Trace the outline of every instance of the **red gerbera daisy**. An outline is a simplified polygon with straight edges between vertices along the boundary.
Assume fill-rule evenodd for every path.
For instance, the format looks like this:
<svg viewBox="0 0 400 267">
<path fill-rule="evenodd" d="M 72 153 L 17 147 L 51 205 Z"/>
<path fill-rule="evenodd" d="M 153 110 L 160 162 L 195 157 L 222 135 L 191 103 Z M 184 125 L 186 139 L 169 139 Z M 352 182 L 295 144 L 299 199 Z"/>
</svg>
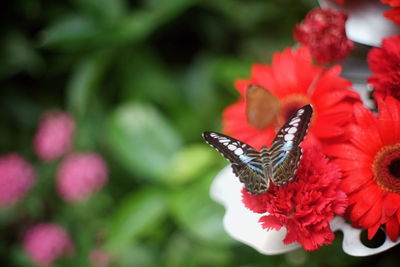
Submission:
<svg viewBox="0 0 400 267">
<path fill-rule="evenodd" d="M 334 218 L 335 214 L 340 215 L 344 213 L 347 206 L 347 198 L 343 191 L 339 190 L 339 185 L 342 174 L 337 166 L 329 161 L 320 151 L 315 148 L 310 147 L 305 149 L 303 159 L 295 176 L 295 180 L 283 186 L 271 186 L 268 192 L 260 195 L 250 195 L 244 188 L 242 192 L 243 202 L 250 210 L 259 213 L 268 213 L 268 215 L 262 216 L 259 221 L 263 228 L 279 230 L 283 225 L 288 230 L 283 243 L 288 244 L 297 241 L 307 250 L 314 250 L 325 244 L 330 244 L 335 237 L 328 223 Z"/>
<path fill-rule="evenodd" d="M 238 80 L 235 85 L 242 97 L 238 102 L 225 109 L 223 116 L 223 122 L 224 130 L 227 134 L 247 143 L 258 149 L 263 145 L 269 145 L 274 137 L 276 132 L 291 115 L 295 111 L 307 104 L 313 104 L 314 113 L 308 139 L 330 140 L 344 137 L 344 128 L 352 118 L 352 107 L 354 102 L 360 101 L 357 93 L 348 89 L 352 84 L 347 80 L 339 77 L 341 67 L 337 66 L 327 69 L 313 65 L 309 48 L 301 47 L 296 50 L 288 48 L 281 53 L 275 53 L 271 66 L 259 64 L 253 65 L 250 80 Z M 254 86 L 249 90 L 245 91 L 252 83 L 267 88 L 254 90 Z"/>
<path fill-rule="evenodd" d="M 312 56 L 320 63 L 326 63 L 345 59 L 348 53 L 354 49 L 354 44 L 351 40 L 347 38 L 345 30 L 345 23 L 347 19 L 347 15 L 339 11 L 324 9 L 318 9 L 318 8 L 310 11 L 303 22 L 295 26 L 294 33 L 294 38 L 300 43 L 310 47 Z"/>
<path fill-rule="evenodd" d="M 368 55 L 367 59 L 370 69 L 375 73 L 368 78 L 368 82 L 372 84 L 375 89 L 374 93 L 376 97 L 382 97 L 390 95 L 400 100 L 400 36 L 385 38 L 382 43 L 382 48 L 375 48 L 371 49 Z"/>
<path fill-rule="evenodd" d="M 381 225 L 385 225 L 388 236 L 394 241 L 398 239 L 400 228 L 400 102 L 390 96 L 384 100 L 381 98 L 377 99 L 379 112 L 377 117 L 370 111 L 365 108 L 360 104 L 356 104 L 354 112 L 357 123 L 349 127 L 351 136 L 350 143 L 334 145 L 327 149 L 328 153 L 338 158 L 334 161 L 343 169 L 344 177 L 340 188 L 349 196 L 349 209 L 348 214 L 354 226 L 368 229 L 368 236 L 371 240 Z"/>
<path fill-rule="evenodd" d="M 400 0 L 381 0 L 381 2 L 387 4 L 391 6 L 392 8 L 386 11 L 384 14 L 385 17 L 391 20 L 398 25 L 400 25 Z"/>
</svg>

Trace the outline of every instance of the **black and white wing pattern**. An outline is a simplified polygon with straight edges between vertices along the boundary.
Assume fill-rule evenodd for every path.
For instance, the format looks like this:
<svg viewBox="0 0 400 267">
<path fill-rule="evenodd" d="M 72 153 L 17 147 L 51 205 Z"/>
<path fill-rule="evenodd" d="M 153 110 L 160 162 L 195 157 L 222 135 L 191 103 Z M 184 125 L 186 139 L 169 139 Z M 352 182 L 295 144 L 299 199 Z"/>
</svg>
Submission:
<svg viewBox="0 0 400 267">
<path fill-rule="evenodd" d="M 264 163 L 269 162 L 268 164 L 271 168 L 270 174 L 268 178 L 271 179 L 274 184 L 280 186 L 292 180 L 296 172 L 302 156 L 302 150 L 299 145 L 303 140 L 306 134 L 312 117 L 313 109 L 311 105 L 306 105 L 298 110 L 292 115 L 278 132 L 270 148 L 267 153 L 263 148 L 261 151 L 262 159 Z"/>
<path fill-rule="evenodd" d="M 252 147 L 234 138 L 215 132 L 204 132 L 203 137 L 207 143 L 213 147 L 222 154 L 225 158 L 229 160 L 232 165 L 232 168 L 235 174 L 244 185 L 247 191 L 252 194 L 261 194 L 267 191 L 269 186 L 269 180 L 265 177 L 259 152 Z"/>
<path fill-rule="evenodd" d="M 234 173 L 245 186 L 246 190 L 252 194 L 261 194 L 267 191 L 271 180 L 274 185 L 281 186 L 292 180 L 296 172 L 302 156 L 302 150 L 299 145 L 303 140 L 307 132 L 312 116 L 313 110 L 311 105 L 306 105 L 295 112 L 278 132 L 270 148 L 263 146 L 260 152 L 248 145 L 234 138 L 221 134 L 213 132 L 204 132 L 203 136 L 206 142 L 217 150 L 227 159 L 231 162 Z"/>
</svg>

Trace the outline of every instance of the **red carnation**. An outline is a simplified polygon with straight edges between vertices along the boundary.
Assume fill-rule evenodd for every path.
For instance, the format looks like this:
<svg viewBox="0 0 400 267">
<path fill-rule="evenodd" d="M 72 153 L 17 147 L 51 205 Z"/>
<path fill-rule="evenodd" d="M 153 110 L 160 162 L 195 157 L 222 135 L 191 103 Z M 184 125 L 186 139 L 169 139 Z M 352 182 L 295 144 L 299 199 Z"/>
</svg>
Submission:
<svg viewBox="0 0 400 267">
<path fill-rule="evenodd" d="M 400 34 L 399 36 L 391 37 L 384 39 L 382 43 L 382 48 L 375 48 L 371 49 L 368 55 L 367 59 L 370 69 L 375 73 L 368 78 L 368 82 L 375 88 L 374 95 L 377 97 L 384 97 L 389 95 L 394 97 L 400 100 Z"/>
<path fill-rule="evenodd" d="M 349 128 L 351 136 L 350 143 L 334 145 L 326 151 L 337 158 L 335 162 L 343 169 L 344 177 L 340 188 L 349 196 L 349 209 L 348 214 L 354 226 L 368 229 L 368 236 L 371 240 L 381 225 L 385 225 L 387 233 L 391 240 L 397 240 L 400 230 L 400 115 L 400 102 L 390 96 L 385 99 L 378 98 L 378 117 L 360 104 L 355 105 L 355 115 L 356 123 Z"/>
<path fill-rule="evenodd" d="M 321 64 L 344 59 L 353 48 L 355 44 L 347 38 L 345 30 L 345 23 L 347 19 L 347 15 L 341 12 L 327 9 L 312 9 L 307 15 L 303 23 L 297 25 L 294 30 L 294 37 L 300 44 L 308 45 L 311 49 L 312 56 Z"/>
<path fill-rule="evenodd" d="M 400 0 L 381 0 L 381 2 L 387 4 L 391 6 L 392 8 L 386 11 L 384 14 L 385 17 L 393 21 L 395 24 L 400 25 Z"/>
<path fill-rule="evenodd" d="M 306 139 L 317 139 L 325 142 L 344 137 L 344 128 L 352 118 L 353 103 L 360 101 L 357 93 L 348 89 L 352 84 L 347 80 L 339 77 L 341 67 L 337 66 L 327 69 L 313 65 L 309 48 L 301 47 L 295 50 L 289 48 L 280 53 L 275 54 L 272 61 L 272 65 L 253 64 L 250 80 L 238 80 L 235 85 L 242 97 L 238 102 L 226 108 L 223 114 L 223 120 L 224 132 L 258 149 L 263 145 L 269 145 L 275 136 L 276 132 L 290 116 L 293 112 L 307 104 L 313 104 L 314 112 L 309 133 Z M 246 90 L 252 83 L 266 88 L 264 92 L 260 90 L 251 91 L 250 97 L 246 96 Z M 257 112 L 261 116 L 256 116 Z"/>
<path fill-rule="evenodd" d="M 324 154 L 315 148 L 310 147 L 304 151 L 303 159 L 295 176 L 295 180 L 283 186 L 271 186 L 268 192 L 260 195 L 251 195 L 244 189 L 242 190 L 243 202 L 247 208 L 258 213 L 263 213 L 268 212 L 269 214 L 261 217 L 259 221 L 264 229 L 273 229 L 278 230 L 286 226 L 287 233 L 283 243 L 288 244 L 296 241 L 300 243 L 305 250 L 314 250 L 325 244 L 330 244 L 335 237 L 330 227 L 329 222 L 333 219 L 335 215 L 342 215 L 345 211 L 347 204 L 347 197 L 339 188 L 340 179 L 342 175 L 338 167 L 334 164 L 328 161 Z"/>
</svg>

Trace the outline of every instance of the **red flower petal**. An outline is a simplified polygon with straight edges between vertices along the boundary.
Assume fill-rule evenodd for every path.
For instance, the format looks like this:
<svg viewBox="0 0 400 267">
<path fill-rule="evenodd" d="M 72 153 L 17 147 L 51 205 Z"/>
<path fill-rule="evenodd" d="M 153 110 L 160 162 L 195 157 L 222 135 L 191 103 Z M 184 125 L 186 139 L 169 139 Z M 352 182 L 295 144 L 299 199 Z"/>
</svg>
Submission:
<svg viewBox="0 0 400 267">
<path fill-rule="evenodd" d="M 393 7 L 400 7 L 400 0 L 381 0 L 381 2 L 389 5 Z"/>
<path fill-rule="evenodd" d="M 364 169 L 359 170 L 355 169 L 356 170 L 350 170 L 346 172 L 345 173 L 348 178 L 349 179 L 344 179 L 341 184 L 341 188 L 348 194 L 357 192 L 361 188 L 359 187 L 364 186 L 367 184 L 371 182 L 368 178 L 372 179 L 373 175 L 372 172 Z M 334 162 L 338 163 L 340 162 L 336 161 Z"/>
<path fill-rule="evenodd" d="M 368 78 L 368 82 L 375 88 L 374 95 L 383 97 L 388 96 L 392 96 L 399 100 L 400 100 L 400 66 L 398 63 L 400 60 L 400 36 L 395 36 L 393 37 L 389 37 L 383 40 L 381 48 L 372 48 L 368 54 L 367 59 L 370 68 L 373 72 L 373 75 Z M 400 21 L 400 7 L 396 17 Z M 393 9 L 386 12 L 391 13 Z"/>
<path fill-rule="evenodd" d="M 359 149 L 351 145 L 347 144 L 339 144 L 335 145 L 332 145 L 328 147 L 324 150 L 326 152 L 330 155 L 339 156 L 340 154 L 340 158 L 346 159 L 349 160 L 353 160 L 357 158 L 357 160 L 361 161 L 370 162 L 371 158 L 367 155 L 363 154 Z"/>
<path fill-rule="evenodd" d="M 375 224 L 380 222 L 380 209 L 383 209 L 381 204 L 380 199 L 375 197 L 373 199 L 377 202 L 369 201 L 365 201 L 361 198 L 365 196 L 362 192 L 356 195 L 354 194 L 351 195 L 352 199 L 349 199 L 349 204 L 353 206 L 350 212 L 350 219 L 365 228 L 368 228 Z M 353 198 L 353 196 L 358 196 L 358 198 Z"/>
<path fill-rule="evenodd" d="M 384 14 L 385 17 L 393 21 L 395 24 L 400 25 L 400 9 L 398 6 L 397 8 L 393 8 L 389 10 L 387 10 Z"/>
<path fill-rule="evenodd" d="M 390 239 L 394 242 L 396 241 L 399 235 L 399 223 L 396 217 L 391 217 L 386 224 L 386 231 Z"/>
<path fill-rule="evenodd" d="M 364 152 L 365 155 L 373 155 L 379 151 L 379 150 L 382 146 L 381 137 L 378 130 L 373 128 L 373 126 L 369 126 L 369 131 L 365 131 L 365 128 L 362 128 L 356 125 L 351 125 L 346 129 L 350 132 L 351 136 L 351 143 L 360 151 Z M 370 161 L 372 161 L 372 158 L 370 158 Z"/>
<path fill-rule="evenodd" d="M 373 226 L 369 228 L 368 229 L 368 239 L 371 240 L 373 238 L 380 227 L 380 224 L 378 223 Z"/>
<path fill-rule="evenodd" d="M 264 216 L 260 218 L 259 221 L 262 225 L 263 229 L 271 230 L 272 229 L 279 231 L 282 227 L 283 226 L 279 218 L 278 218 L 274 216 Z"/>
<path fill-rule="evenodd" d="M 375 125 L 376 118 L 374 116 L 371 111 L 364 107 L 362 103 L 358 103 L 354 104 L 354 114 L 356 121 L 357 125 L 358 125 L 363 128 L 366 128 Z"/>
<path fill-rule="evenodd" d="M 385 218 L 388 218 L 393 216 L 398 211 L 399 207 L 400 200 L 400 196 L 396 194 L 392 193 L 387 193 L 385 196 L 383 204 L 382 216 Z"/>
<path fill-rule="evenodd" d="M 363 216 L 359 217 L 357 222 L 364 227 L 368 228 L 380 222 L 380 218 L 382 210 L 382 201 L 379 197 L 372 196 L 371 199 L 375 199 L 374 203 L 373 201 L 364 202 L 367 198 L 364 199 L 356 203 L 362 203 L 366 204 L 370 203 L 369 209 Z M 353 214 L 354 216 L 354 211 L 359 207 L 355 206 L 353 210 Z"/>
</svg>

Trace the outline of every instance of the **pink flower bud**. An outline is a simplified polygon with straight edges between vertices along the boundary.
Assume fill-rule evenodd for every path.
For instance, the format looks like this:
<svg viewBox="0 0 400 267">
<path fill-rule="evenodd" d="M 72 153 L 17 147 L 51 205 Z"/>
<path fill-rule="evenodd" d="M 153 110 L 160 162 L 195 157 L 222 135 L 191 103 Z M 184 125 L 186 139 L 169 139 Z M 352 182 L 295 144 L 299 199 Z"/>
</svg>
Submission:
<svg viewBox="0 0 400 267">
<path fill-rule="evenodd" d="M 72 242 L 68 234 L 63 227 L 56 224 L 50 223 L 43 223 L 35 226 L 29 229 L 26 233 L 23 240 L 23 246 L 25 251 L 33 261 L 37 264 L 41 266 L 48 266 L 54 262 L 58 258 L 64 255 L 71 256 L 74 252 L 74 247 Z"/>
<path fill-rule="evenodd" d="M 0 207 L 5 208 L 10 206 L 14 204 L 23 198 L 33 185 L 36 177 L 35 172 L 32 166 L 16 153 L 13 153 L 8 155 L 0 157 Z"/>
<path fill-rule="evenodd" d="M 74 120 L 68 113 L 60 111 L 48 111 L 43 114 L 40 120 L 38 128 L 36 134 L 34 138 L 34 148 L 36 153 L 40 159 L 47 162 L 52 161 L 58 158 L 64 154 L 70 149 L 72 142 L 72 137 L 75 130 L 75 124 Z"/>
<path fill-rule="evenodd" d="M 59 168 L 57 174 L 57 185 L 60 196 L 67 202 L 79 203 L 90 197 L 91 194 L 101 189 L 105 184 L 108 178 L 108 172 L 106 164 L 100 155 L 93 153 L 74 153 L 69 155 L 64 159 Z"/>
</svg>

